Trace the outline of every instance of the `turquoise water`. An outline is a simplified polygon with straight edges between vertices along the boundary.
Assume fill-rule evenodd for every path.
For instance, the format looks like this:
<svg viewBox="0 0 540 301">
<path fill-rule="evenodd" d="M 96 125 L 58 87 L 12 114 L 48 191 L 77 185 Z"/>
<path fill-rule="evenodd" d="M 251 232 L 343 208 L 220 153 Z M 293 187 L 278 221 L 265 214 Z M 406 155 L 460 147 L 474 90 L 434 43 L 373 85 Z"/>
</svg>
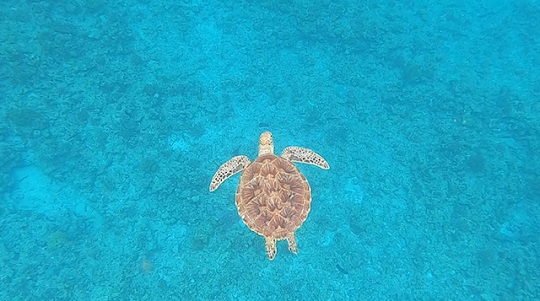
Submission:
<svg viewBox="0 0 540 301">
<path fill-rule="evenodd" d="M 540 300 L 540 37 L 540 2 L 534 0 L 457 2 L 409 1 L 118 1 L 4 1 L 0 11 L 0 195 L 0 300 Z M 310 215 L 296 233 L 299 255 L 288 252 L 286 241 L 279 241 L 276 259 L 266 259 L 264 239 L 244 226 L 235 208 L 234 197 L 239 175 L 230 178 L 214 193 L 207 190 L 216 169 L 233 155 L 257 156 L 258 135 L 265 130 L 273 131 L 277 153 L 290 144 L 309 148 L 324 156 L 332 168 L 328 170 L 297 164 L 311 184 L 313 200 Z"/>
</svg>

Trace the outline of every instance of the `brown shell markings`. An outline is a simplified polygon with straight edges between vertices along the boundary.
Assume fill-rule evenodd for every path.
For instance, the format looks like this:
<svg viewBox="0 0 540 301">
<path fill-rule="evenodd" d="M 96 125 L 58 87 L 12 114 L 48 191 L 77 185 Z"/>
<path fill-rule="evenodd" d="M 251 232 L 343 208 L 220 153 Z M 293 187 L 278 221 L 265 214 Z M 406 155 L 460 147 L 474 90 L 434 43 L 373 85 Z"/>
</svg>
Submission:
<svg viewBox="0 0 540 301">
<path fill-rule="evenodd" d="M 306 179 L 292 162 L 272 154 L 268 154 L 259 157 L 246 168 L 242 174 L 236 194 L 236 203 L 240 215 L 245 223 L 250 229 L 263 236 L 278 239 L 283 239 L 302 225 L 310 211 L 311 197 L 310 187 Z"/>
</svg>

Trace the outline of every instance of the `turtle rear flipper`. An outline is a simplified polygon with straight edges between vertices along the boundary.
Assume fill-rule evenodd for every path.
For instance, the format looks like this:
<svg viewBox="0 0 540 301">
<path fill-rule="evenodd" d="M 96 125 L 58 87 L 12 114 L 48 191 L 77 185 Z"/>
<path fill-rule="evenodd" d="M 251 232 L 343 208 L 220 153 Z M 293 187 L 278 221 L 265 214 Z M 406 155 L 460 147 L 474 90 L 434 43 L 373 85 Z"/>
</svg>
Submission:
<svg viewBox="0 0 540 301">
<path fill-rule="evenodd" d="M 220 167 L 214 175 L 211 181 L 209 190 L 212 191 L 216 190 L 224 181 L 233 175 L 243 170 L 251 163 L 250 159 L 246 156 L 236 156 L 232 158 L 226 162 L 222 165 Z"/>
<path fill-rule="evenodd" d="M 321 156 L 310 149 L 293 146 L 285 148 L 282 153 L 281 157 L 289 160 L 294 162 L 298 162 L 315 165 L 321 168 L 326 169 L 330 169 L 329 165 L 325 159 Z"/>
</svg>

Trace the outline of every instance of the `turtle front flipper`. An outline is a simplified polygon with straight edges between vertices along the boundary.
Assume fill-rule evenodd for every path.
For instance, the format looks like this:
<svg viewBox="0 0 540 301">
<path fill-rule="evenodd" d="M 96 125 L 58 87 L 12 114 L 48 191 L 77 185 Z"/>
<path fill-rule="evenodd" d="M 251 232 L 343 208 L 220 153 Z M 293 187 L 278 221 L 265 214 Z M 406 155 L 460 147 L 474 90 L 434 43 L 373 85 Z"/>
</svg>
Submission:
<svg viewBox="0 0 540 301">
<path fill-rule="evenodd" d="M 309 149 L 294 146 L 290 146 L 285 148 L 282 153 L 281 157 L 289 160 L 294 162 L 298 162 L 310 164 L 315 165 L 321 168 L 326 169 L 330 169 L 329 165 L 324 158 L 313 151 Z"/>
<path fill-rule="evenodd" d="M 233 175 L 243 170 L 251 163 L 250 159 L 246 156 L 235 156 L 226 162 L 222 165 L 220 167 L 214 175 L 211 181 L 210 187 L 210 191 L 214 191 L 227 179 Z"/>
</svg>

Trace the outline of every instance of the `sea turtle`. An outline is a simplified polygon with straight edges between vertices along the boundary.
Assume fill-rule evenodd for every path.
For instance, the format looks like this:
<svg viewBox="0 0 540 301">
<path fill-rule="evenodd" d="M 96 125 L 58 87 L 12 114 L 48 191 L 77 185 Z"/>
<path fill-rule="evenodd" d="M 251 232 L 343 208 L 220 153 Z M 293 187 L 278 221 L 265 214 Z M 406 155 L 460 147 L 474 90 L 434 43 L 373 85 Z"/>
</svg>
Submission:
<svg viewBox="0 0 540 301">
<path fill-rule="evenodd" d="M 274 144 L 271 132 L 265 132 L 260 135 L 258 158 L 252 162 L 247 156 L 235 156 L 222 165 L 220 167 L 213 177 L 210 186 L 210 191 L 216 190 L 222 182 L 238 172 L 243 171 L 240 180 L 236 194 L 236 204 L 239 214 L 246 225 L 253 231 L 264 236 L 268 258 L 273 261 L 277 251 L 276 242 L 283 239 L 287 239 L 289 251 L 297 255 L 297 246 L 295 236 L 295 232 L 305 220 L 310 210 L 311 200 L 311 189 L 305 177 L 292 162 L 300 162 L 315 165 L 328 170 L 329 166 L 324 158 L 311 150 L 304 148 L 292 146 L 285 148 L 280 158 L 274 154 Z"/>
</svg>

